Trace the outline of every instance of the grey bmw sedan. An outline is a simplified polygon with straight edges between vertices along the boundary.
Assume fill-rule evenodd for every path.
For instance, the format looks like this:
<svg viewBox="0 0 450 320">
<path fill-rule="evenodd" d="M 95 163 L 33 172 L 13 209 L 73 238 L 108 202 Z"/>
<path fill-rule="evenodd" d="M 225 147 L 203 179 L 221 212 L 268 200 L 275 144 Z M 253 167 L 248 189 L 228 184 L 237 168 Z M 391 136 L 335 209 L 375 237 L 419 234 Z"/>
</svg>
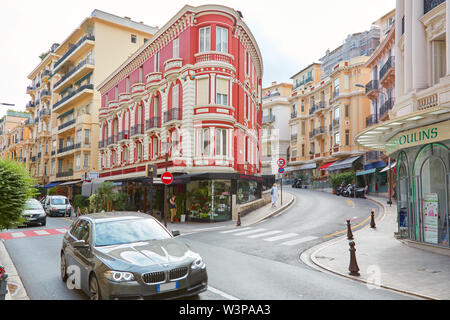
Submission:
<svg viewBox="0 0 450 320">
<path fill-rule="evenodd" d="M 180 240 L 175 238 L 180 232 L 172 233 L 153 217 L 138 213 L 100 213 L 79 217 L 64 236 L 61 251 L 61 277 L 69 288 L 80 289 L 86 293 L 92 300 L 109 299 L 171 299 L 195 296 L 207 290 L 207 275 L 206 266 L 200 255 L 194 251 L 186 244 Z"/>
</svg>

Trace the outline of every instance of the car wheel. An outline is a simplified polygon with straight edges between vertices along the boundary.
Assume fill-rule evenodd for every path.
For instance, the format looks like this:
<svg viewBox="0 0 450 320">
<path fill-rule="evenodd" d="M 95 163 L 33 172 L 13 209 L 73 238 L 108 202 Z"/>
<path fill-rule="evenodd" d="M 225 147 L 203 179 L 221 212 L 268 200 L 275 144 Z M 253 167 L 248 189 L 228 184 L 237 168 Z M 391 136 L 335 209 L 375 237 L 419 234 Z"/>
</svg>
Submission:
<svg viewBox="0 0 450 320">
<path fill-rule="evenodd" d="M 65 256 L 63 252 L 61 255 L 61 260 L 60 267 L 61 277 L 63 282 L 66 282 L 68 278 L 67 273 L 67 266 Z"/>
<path fill-rule="evenodd" d="M 41 224 L 41 226 L 46 226 L 46 220 L 44 220 Z"/>
<path fill-rule="evenodd" d="M 90 276 L 89 287 L 89 296 L 91 300 L 102 300 L 101 295 L 100 288 L 96 277 L 95 274 L 92 274 L 91 278 Z"/>
</svg>

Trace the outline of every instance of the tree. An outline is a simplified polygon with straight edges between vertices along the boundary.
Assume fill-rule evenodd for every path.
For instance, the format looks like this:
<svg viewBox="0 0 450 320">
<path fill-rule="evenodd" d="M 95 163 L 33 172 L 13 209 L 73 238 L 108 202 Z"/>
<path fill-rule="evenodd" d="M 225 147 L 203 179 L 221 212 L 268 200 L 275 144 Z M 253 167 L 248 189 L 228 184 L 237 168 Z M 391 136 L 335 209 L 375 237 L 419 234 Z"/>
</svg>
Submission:
<svg viewBox="0 0 450 320">
<path fill-rule="evenodd" d="M 33 186 L 35 182 L 32 178 L 24 165 L 8 159 L 0 159 L 0 230 L 13 228 L 20 225 L 25 221 L 22 217 L 22 213 L 25 208 L 26 202 L 31 198 L 36 195 L 37 191 Z"/>
</svg>

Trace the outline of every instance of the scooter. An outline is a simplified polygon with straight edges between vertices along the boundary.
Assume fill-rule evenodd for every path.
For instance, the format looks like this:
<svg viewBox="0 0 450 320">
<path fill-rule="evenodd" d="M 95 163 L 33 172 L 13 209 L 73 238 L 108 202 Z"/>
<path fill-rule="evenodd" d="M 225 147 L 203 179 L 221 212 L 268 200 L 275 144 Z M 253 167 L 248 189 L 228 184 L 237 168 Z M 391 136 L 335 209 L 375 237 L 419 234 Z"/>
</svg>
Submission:
<svg viewBox="0 0 450 320">
<path fill-rule="evenodd" d="M 343 195 L 344 188 L 344 184 L 342 182 L 337 189 L 336 191 L 336 195 L 339 196 Z"/>
<path fill-rule="evenodd" d="M 345 197 L 351 197 L 353 193 L 353 186 L 350 184 L 346 186 L 343 191 L 342 194 Z"/>
</svg>

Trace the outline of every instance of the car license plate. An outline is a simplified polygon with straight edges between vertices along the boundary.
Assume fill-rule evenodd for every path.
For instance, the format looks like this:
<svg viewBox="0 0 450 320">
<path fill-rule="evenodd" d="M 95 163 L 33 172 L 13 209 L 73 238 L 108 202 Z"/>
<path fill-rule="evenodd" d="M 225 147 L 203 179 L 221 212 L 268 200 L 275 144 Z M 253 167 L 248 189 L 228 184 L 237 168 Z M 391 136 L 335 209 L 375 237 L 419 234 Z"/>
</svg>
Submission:
<svg viewBox="0 0 450 320">
<path fill-rule="evenodd" d="M 158 285 L 157 288 L 157 292 L 163 292 L 173 290 L 178 288 L 178 282 L 170 282 L 172 283 L 167 283 Z"/>
<path fill-rule="evenodd" d="M 29 221 L 34 221 L 37 219 L 35 218 L 27 217 L 26 220 Z"/>
</svg>

